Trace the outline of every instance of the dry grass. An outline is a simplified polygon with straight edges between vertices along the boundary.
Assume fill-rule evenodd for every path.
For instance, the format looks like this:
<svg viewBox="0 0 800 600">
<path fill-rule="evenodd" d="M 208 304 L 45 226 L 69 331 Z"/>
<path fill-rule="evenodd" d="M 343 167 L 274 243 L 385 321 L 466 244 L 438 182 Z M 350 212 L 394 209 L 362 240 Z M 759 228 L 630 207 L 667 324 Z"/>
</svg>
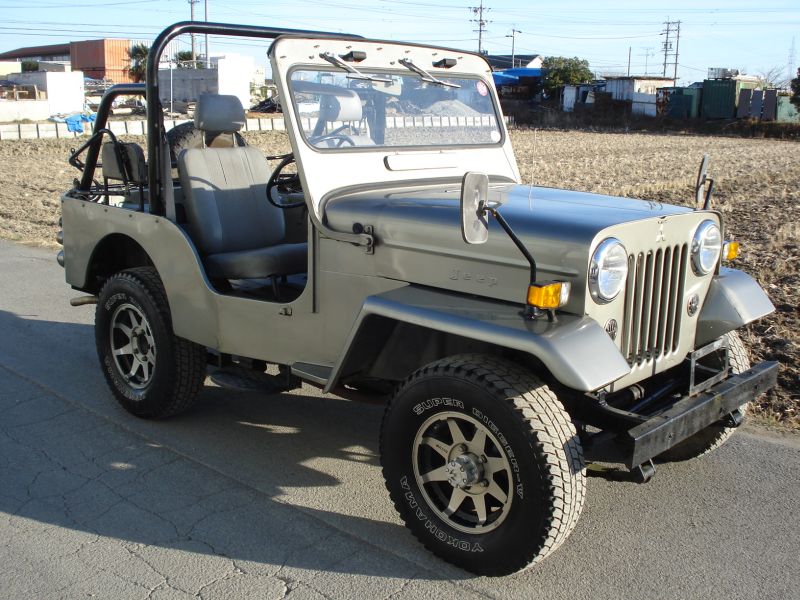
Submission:
<svg viewBox="0 0 800 600">
<path fill-rule="evenodd" d="M 769 293 L 778 311 L 750 326 L 743 335 L 755 360 L 779 360 L 782 364 L 779 387 L 760 400 L 756 411 L 764 418 L 800 429 L 800 310 L 797 303 L 800 272 L 800 143 L 786 141 L 677 135 L 629 134 L 546 131 L 513 131 L 512 140 L 524 182 L 541 185 L 644 198 L 673 203 L 691 204 L 696 170 L 703 153 L 712 154 L 711 173 L 716 180 L 715 206 L 723 212 L 729 232 L 743 244 L 743 255 L 737 265 L 757 278 Z M 38 244 L 54 245 L 59 213 L 58 198 L 78 173 L 65 162 L 70 148 L 77 144 L 69 139 L 0 142 L 0 237 Z M 283 133 L 246 134 L 250 143 L 271 154 L 289 151 L 287 139 Z"/>
</svg>

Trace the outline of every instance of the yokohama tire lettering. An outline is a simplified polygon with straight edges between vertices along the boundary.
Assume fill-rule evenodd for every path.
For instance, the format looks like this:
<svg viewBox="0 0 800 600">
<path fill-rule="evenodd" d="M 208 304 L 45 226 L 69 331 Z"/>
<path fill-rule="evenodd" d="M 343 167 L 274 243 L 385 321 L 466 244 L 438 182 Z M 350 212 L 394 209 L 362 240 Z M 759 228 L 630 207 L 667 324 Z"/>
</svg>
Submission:
<svg viewBox="0 0 800 600">
<path fill-rule="evenodd" d="M 399 482 L 404 491 L 404 496 L 409 506 L 414 512 L 417 519 L 421 521 L 425 521 L 425 528 L 439 541 L 465 552 L 484 552 L 479 543 L 472 543 L 456 538 L 444 531 L 428 518 L 419 505 L 414 496 L 410 488 L 407 477 L 403 476 Z"/>
</svg>

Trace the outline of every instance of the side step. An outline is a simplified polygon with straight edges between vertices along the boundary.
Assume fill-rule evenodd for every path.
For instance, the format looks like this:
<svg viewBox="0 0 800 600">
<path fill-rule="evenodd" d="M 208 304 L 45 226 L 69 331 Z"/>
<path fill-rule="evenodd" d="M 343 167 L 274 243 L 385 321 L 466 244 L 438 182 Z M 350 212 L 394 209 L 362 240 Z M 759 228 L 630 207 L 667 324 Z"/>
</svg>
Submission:
<svg viewBox="0 0 800 600">
<path fill-rule="evenodd" d="M 291 374 L 313 383 L 321 385 L 325 385 L 330 377 L 332 371 L 332 367 L 327 367 L 322 365 L 318 365 L 306 363 L 302 363 L 296 362 L 291 367 Z"/>
</svg>

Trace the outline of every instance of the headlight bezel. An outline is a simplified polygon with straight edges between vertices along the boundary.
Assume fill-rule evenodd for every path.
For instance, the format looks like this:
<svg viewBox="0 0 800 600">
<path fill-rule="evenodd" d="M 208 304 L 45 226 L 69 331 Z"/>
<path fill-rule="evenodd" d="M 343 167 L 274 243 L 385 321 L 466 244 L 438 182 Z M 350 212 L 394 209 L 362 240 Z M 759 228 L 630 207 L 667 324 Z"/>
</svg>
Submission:
<svg viewBox="0 0 800 600">
<path fill-rule="evenodd" d="M 629 271 L 627 250 L 620 240 L 614 237 L 608 237 L 599 243 L 592 254 L 589 265 L 588 276 L 588 285 L 590 294 L 595 302 L 599 304 L 607 304 L 616 299 L 625 287 Z M 601 281 L 602 272 L 608 269 L 606 264 L 610 257 L 623 261 L 624 269 L 617 267 L 613 270 L 620 272 L 624 271 L 621 277 L 616 278 L 616 282 L 612 282 L 616 289 L 603 289 L 606 284 Z"/>
<path fill-rule="evenodd" d="M 696 276 L 705 276 L 713 272 L 719 263 L 721 257 L 723 244 L 722 233 L 720 228 L 715 221 L 708 219 L 701 222 L 693 234 L 691 246 L 691 258 L 692 268 Z M 712 250 L 714 258 L 710 261 L 704 260 L 704 252 L 709 249 Z M 706 246 L 709 242 L 710 237 L 712 245 L 710 248 Z M 716 236 L 716 242 L 712 241 L 714 236 Z"/>
</svg>

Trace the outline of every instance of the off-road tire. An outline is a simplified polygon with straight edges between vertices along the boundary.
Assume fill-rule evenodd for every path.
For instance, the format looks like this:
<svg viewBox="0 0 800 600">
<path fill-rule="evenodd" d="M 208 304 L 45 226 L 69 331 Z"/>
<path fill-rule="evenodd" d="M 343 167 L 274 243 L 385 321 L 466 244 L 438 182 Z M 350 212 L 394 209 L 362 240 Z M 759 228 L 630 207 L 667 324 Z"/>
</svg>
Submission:
<svg viewBox="0 0 800 600">
<path fill-rule="evenodd" d="M 204 382 L 206 370 L 206 351 L 204 347 L 174 335 L 166 292 L 156 270 L 150 266 L 125 270 L 112 276 L 105 283 L 100 293 L 95 314 L 95 336 L 97 352 L 105 378 L 118 402 L 129 412 L 139 417 L 156 419 L 172 416 L 184 411 L 192 405 Z M 120 371 L 118 360 L 113 357 L 112 318 L 126 307 L 131 307 L 146 319 L 155 347 L 155 362 L 149 380 L 140 386 L 132 386 Z"/>
<path fill-rule="evenodd" d="M 715 450 L 727 442 L 736 430 L 736 427 L 726 427 L 722 422 L 717 422 L 698 432 L 660 455 L 658 459 L 669 462 L 675 462 L 684 461 L 703 456 Z M 746 348 L 736 332 L 730 332 L 726 335 L 728 342 L 730 367 L 734 374 L 742 373 L 750 368 L 750 359 Z M 745 416 L 748 404 L 744 404 L 740 409 Z"/>
<path fill-rule="evenodd" d="M 217 134 L 205 133 L 200 130 L 196 129 L 194 123 L 193 122 L 182 123 L 174 127 L 166 133 L 167 142 L 170 149 L 171 161 L 176 161 L 181 151 L 187 149 L 200 148 L 204 147 L 221 148 L 233 147 L 232 139 L 229 134 Z M 236 131 L 234 138 L 236 142 L 236 146 L 245 146 L 246 142 L 240 134 Z"/>
<path fill-rule="evenodd" d="M 447 561 L 476 574 L 498 576 L 520 571 L 542 560 L 562 544 L 576 525 L 585 500 L 585 466 L 581 444 L 572 421 L 553 392 L 536 377 L 512 362 L 492 356 L 465 354 L 442 359 L 419 369 L 402 383 L 387 407 L 381 427 L 380 452 L 384 478 L 393 503 L 408 528 L 427 549 Z M 506 517 L 496 528 L 484 533 L 470 534 L 455 528 L 436 513 L 421 485 L 415 475 L 414 448 L 422 429 L 436 414 L 461 415 L 486 423 L 498 440 L 504 440 L 517 468 L 512 474 L 511 501 Z"/>
</svg>

